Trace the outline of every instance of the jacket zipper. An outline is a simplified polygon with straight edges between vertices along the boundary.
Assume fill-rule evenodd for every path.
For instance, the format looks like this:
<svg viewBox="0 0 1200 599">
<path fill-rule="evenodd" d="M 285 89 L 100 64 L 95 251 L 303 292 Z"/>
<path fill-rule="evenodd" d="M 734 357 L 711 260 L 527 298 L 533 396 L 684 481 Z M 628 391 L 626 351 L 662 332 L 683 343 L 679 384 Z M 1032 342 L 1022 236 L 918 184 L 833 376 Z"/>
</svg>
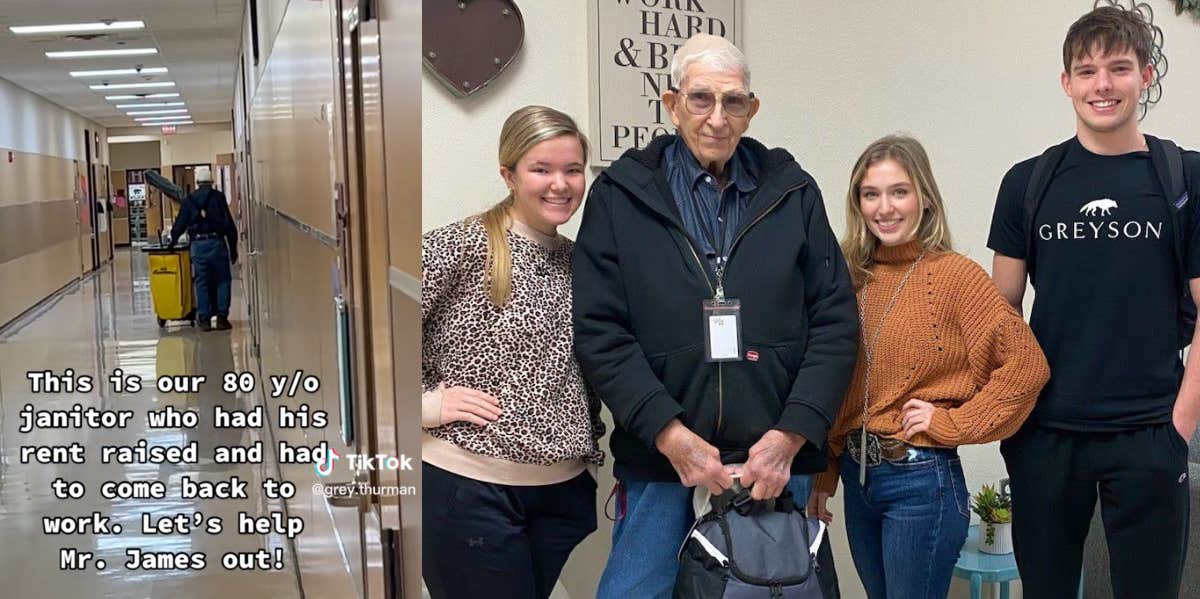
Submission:
<svg viewBox="0 0 1200 599">
<path fill-rule="evenodd" d="M 806 186 L 807 181 L 787 189 L 780 195 L 778 199 L 753 221 L 747 226 L 741 230 L 734 240 L 730 247 L 729 256 L 731 259 L 732 254 L 738 243 L 750 229 L 773 211 L 783 200 L 788 195 L 793 192 Z"/>
<path fill-rule="evenodd" d="M 805 182 L 784 191 L 776 201 L 772 204 L 738 234 L 731 245 L 719 278 L 716 292 L 719 299 L 724 299 L 724 293 L 723 280 L 726 273 L 729 261 L 736 246 L 745 233 L 769 214 L 792 192 L 803 187 L 808 183 Z M 718 362 L 718 412 L 717 431 L 719 434 L 723 418 L 723 362 Z"/>
<path fill-rule="evenodd" d="M 717 432 L 719 434 L 723 418 L 723 362 L 718 362 L 718 400 L 719 398 L 718 409 Z"/>
<path fill-rule="evenodd" d="M 748 225 L 742 229 L 734 239 L 719 275 L 715 290 L 707 274 L 707 270 L 704 264 L 700 260 L 687 232 L 683 230 L 685 239 L 699 267 L 708 287 L 717 299 L 724 300 L 724 291 L 723 282 L 729 260 L 740 239 L 754 226 L 768 215 L 791 193 L 805 186 L 807 181 L 787 189 L 780 195 L 778 199 L 774 202 Z M 718 417 L 716 430 L 718 434 L 723 421 L 723 363 L 718 361 Z"/>
<path fill-rule="evenodd" d="M 723 300 L 723 288 L 719 286 L 714 290 L 712 282 L 707 275 L 707 269 L 699 257 L 692 243 L 685 230 L 684 237 L 688 244 L 693 256 L 699 267 L 708 287 L 715 297 Z M 723 370 L 722 363 L 718 361 L 718 418 L 715 432 L 719 432 L 723 418 Z"/>
</svg>

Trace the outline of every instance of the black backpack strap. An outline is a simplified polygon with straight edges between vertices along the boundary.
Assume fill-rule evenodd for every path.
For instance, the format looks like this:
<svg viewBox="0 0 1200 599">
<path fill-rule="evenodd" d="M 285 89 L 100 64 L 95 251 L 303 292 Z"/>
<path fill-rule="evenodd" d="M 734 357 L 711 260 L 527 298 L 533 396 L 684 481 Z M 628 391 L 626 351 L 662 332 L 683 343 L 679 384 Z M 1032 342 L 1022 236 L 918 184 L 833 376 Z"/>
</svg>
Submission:
<svg viewBox="0 0 1200 599">
<path fill-rule="evenodd" d="M 1152 162 L 1170 212 L 1180 293 L 1180 327 L 1178 345 L 1181 350 L 1189 345 L 1195 329 L 1197 316 L 1189 285 L 1187 265 L 1187 246 L 1194 223 L 1194 206 L 1189 206 L 1189 192 L 1182 151 L 1171 140 L 1145 135 Z"/>
<path fill-rule="evenodd" d="M 1145 135 L 1155 169 L 1168 201 L 1177 209 L 1182 207 L 1181 201 L 1187 193 L 1185 177 L 1184 178 L 1182 151 L 1172 140 Z"/>
<path fill-rule="evenodd" d="M 1165 198 L 1168 204 L 1172 217 L 1174 247 L 1180 275 L 1185 281 L 1184 287 L 1186 290 L 1186 277 L 1184 239 L 1189 223 L 1188 215 L 1190 210 L 1184 210 L 1187 199 L 1187 193 L 1183 170 L 1183 163 L 1181 151 L 1171 140 L 1158 138 L 1150 135 L 1145 135 L 1152 162 Z"/>
<path fill-rule="evenodd" d="M 1023 229 L 1025 233 L 1026 254 L 1025 258 L 1027 270 L 1031 277 L 1033 273 L 1034 241 L 1034 221 L 1037 211 L 1053 177 L 1063 159 L 1072 140 L 1068 140 L 1046 149 L 1036 160 L 1033 171 L 1026 188 L 1023 203 Z"/>
</svg>

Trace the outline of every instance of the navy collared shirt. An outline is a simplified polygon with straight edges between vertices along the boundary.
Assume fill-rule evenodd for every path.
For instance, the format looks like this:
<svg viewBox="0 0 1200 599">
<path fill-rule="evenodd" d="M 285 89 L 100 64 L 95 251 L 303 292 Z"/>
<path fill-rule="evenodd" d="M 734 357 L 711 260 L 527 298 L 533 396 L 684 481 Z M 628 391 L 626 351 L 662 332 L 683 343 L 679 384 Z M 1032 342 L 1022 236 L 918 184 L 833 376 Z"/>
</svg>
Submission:
<svg viewBox="0 0 1200 599">
<path fill-rule="evenodd" d="M 666 177 L 686 231 L 697 246 L 697 251 L 703 253 L 715 271 L 718 267 L 718 257 L 726 255 L 741 223 L 741 219 L 758 184 L 759 166 L 752 153 L 740 144 L 726 166 L 728 176 L 724 189 L 718 189 L 717 178 L 704 170 L 680 136 L 665 153 Z"/>
</svg>

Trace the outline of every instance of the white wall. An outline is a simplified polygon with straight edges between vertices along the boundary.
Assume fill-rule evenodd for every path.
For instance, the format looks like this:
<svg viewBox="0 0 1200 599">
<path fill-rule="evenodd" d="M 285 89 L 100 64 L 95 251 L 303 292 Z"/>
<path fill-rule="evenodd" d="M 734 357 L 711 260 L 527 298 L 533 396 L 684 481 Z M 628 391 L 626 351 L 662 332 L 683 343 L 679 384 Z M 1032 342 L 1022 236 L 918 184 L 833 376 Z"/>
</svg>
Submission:
<svg viewBox="0 0 1200 599">
<path fill-rule="evenodd" d="M 996 190 L 1003 173 L 1012 165 L 1073 134 L 1075 116 L 1059 84 L 1062 39 L 1070 23 L 1093 6 L 1092 0 L 965 3 L 924 0 L 857 2 L 745 2 L 744 48 L 753 69 L 753 88 L 763 103 L 747 135 L 790 150 L 821 185 L 836 233 L 844 228 L 846 184 L 853 161 L 869 142 L 892 131 L 908 131 L 925 143 L 946 201 L 957 249 L 990 269 L 991 253 L 985 246 Z M 528 102 L 548 104 L 570 113 L 588 130 L 587 12 L 582 2 L 571 11 L 562 3 L 545 0 L 522 2 L 527 37 L 520 57 L 493 87 L 467 99 L 456 99 L 428 74 L 423 75 L 423 225 L 426 230 L 478 212 L 504 195 L 496 169 L 496 143 L 504 117 Z M 1172 2 L 1152 2 L 1170 66 L 1162 99 L 1142 123 L 1145 131 L 1170 137 L 1188 147 L 1200 148 L 1200 120 L 1194 116 L 1200 92 L 1200 22 L 1174 14 Z M 1005 476 L 995 444 L 961 449 L 970 489 Z M 845 597 L 863 597 L 847 552 L 841 524 L 835 531 L 839 549 L 839 570 Z M 564 578 L 578 575 L 572 569 L 601 567 L 589 559 L 569 562 Z M 608 523 L 601 518 L 601 530 L 588 544 L 607 544 Z M 956 583 L 950 596 L 966 597 L 966 586 Z M 578 217 L 562 231 L 573 237 Z M 835 499 L 831 506 L 841 517 L 841 501 Z M 601 483 L 602 499 L 610 489 Z"/>
<path fill-rule="evenodd" d="M 0 79 L 0 137 L 0 147 L 18 151 L 83 161 L 85 156 L 82 140 L 84 129 L 100 134 L 100 155 L 95 157 L 95 163 L 108 164 L 106 128 L 98 124 L 47 100 L 4 79 Z"/>
<path fill-rule="evenodd" d="M 583 2 L 574 3 L 576 10 L 568 10 L 568 4 L 546 0 L 535 0 L 520 3 L 526 29 L 523 48 L 513 62 L 491 86 L 467 98 L 456 98 L 434 77 L 424 71 L 422 92 L 423 228 L 430 229 L 478 212 L 503 198 L 506 191 L 498 173 L 498 138 L 503 122 L 511 112 L 524 105 L 541 103 L 572 115 L 584 131 L 588 130 L 588 94 L 586 32 L 587 11 Z M 577 226 L 577 218 L 564 232 L 573 237 Z"/>
</svg>

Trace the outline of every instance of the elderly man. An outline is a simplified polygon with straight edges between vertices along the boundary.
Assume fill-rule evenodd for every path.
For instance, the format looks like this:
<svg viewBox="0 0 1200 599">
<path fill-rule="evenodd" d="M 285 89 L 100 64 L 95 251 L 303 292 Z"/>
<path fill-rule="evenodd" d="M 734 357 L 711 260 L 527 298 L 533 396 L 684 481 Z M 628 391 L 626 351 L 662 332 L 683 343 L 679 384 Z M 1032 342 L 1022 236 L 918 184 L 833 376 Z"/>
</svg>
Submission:
<svg viewBox="0 0 1200 599">
<path fill-rule="evenodd" d="M 841 404 L 855 360 L 858 331 L 855 298 L 849 274 L 828 221 L 817 185 L 788 152 L 742 136 L 761 104 L 750 90 L 750 72 L 743 53 L 722 38 L 702 34 L 687 41 L 672 58 L 671 73 L 678 87 L 664 93 L 663 103 L 679 135 L 657 137 L 645 150 L 630 150 L 596 179 L 588 199 L 573 258 L 575 349 L 587 380 L 613 414 L 616 424 L 611 443 L 618 481 L 612 551 L 600 584 L 598 597 L 669 597 L 677 570 L 676 553 L 693 518 L 691 487 L 704 487 L 717 494 L 730 487 L 735 472 L 756 499 L 774 498 L 788 488 L 802 506 L 811 487 L 808 474 L 825 469 L 825 436 Z"/>
<path fill-rule="evenodd" d="M 197 306 L 197 323 L 202 332 L 213 330 L 210 321 L 216 316 L 216 330 L 230 330 L 232 326 L 228 319 L 230 305 L 231 275 L 230 264 L 237 264 L 237 229 L 224 194 L 212 187 L 212 175 L 210 167 L 202 166 L 194 169 L 198 189 L 183 199 L 180 211 L 171 230 L 169 245 L 173 247 L 184 232 L 188 232 L 190 243 L 190 255 Z"/>
</svg>

